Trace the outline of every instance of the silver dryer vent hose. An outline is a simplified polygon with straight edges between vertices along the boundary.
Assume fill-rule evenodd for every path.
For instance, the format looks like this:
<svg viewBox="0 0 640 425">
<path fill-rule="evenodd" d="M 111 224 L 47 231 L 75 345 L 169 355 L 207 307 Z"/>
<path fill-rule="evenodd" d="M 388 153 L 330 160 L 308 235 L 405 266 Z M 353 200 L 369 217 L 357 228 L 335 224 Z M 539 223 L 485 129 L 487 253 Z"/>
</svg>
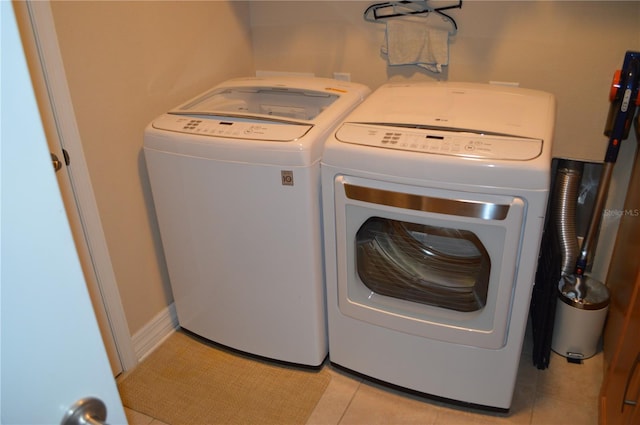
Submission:
<svg viewBox="0 0 640 425">
<path fill-rule="evenodd" d="M 555 224 L 559 239 L 562 256 L 562 276 L 574 274 L 577 257 L 579 253 L 578 241 L 576 231 L 576 206 L 578 193 L 582 176 L 583 167 L 583 163 L 576 161 L 564 160 L 559 163 L 554 196 L 554 208 L 553 212 Z"/>
</svg>

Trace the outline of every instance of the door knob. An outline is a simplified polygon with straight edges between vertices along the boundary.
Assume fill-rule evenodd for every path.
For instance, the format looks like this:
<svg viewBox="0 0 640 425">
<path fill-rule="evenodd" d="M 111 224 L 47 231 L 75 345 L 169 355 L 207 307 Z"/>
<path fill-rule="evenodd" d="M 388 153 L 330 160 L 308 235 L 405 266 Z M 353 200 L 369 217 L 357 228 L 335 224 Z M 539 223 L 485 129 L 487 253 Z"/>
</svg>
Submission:
<svg viewBox="0 0 640 425">
<path fill-rule="evenodd" d="M 87 397 L 77 401 L 67 410 L 60 424 L 61 425 L 106 425 L 107 410 L 105 404 L 99 399 L 92 397 Z"/>
</svg>

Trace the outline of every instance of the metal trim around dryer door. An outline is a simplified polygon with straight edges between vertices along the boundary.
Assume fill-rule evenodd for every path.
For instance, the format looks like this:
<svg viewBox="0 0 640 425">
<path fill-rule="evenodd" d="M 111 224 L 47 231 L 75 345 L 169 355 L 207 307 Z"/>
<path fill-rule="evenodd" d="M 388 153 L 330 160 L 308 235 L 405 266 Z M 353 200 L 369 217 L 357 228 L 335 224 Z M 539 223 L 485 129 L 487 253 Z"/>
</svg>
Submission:
<svg viewBox="0 0 640 425">
<path fill-rule="evenodd" d="M 460 216 L 490 220 L 503 220 L 507 217 L 510 206 L 491 203 L 449 199 L 420 195 L 390 191 L 368 187 L 357 186 L 345 183 L 344 187 L 346 195 L 349 199 L 412 210 Z"/>
</svg>

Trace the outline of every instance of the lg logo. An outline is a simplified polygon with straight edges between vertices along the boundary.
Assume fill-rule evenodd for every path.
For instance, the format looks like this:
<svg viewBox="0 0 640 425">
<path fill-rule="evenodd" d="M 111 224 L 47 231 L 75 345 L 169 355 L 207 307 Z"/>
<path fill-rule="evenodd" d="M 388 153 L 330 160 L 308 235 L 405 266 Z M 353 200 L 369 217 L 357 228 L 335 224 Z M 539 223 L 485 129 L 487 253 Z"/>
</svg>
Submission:
<svg viewBox="0 0 640 425">
<path fill-rule="evenodd" d="M 293 171 L 287 170 L 281 170 L 281 177 L 282 185 L 289 186 L 293 186 L 294 184 Z"/>
</svg>

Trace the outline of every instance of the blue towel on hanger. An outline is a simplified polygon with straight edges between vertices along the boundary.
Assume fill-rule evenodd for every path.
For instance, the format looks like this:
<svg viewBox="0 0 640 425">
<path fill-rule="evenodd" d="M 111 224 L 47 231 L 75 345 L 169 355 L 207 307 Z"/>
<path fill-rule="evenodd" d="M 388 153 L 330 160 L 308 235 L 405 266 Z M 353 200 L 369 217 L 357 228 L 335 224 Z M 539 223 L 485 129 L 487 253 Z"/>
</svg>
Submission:
<svg viewBox="0 0 640 425">
<path fill-rule="evenodd" d="M 416 65 L 436 73 L 442 73 L 442 66 L 447 66 L 449 61 L 449 31 L 444 29 L 428 26 L 423 18 L 397 18 L 388 20 L 386 24 L 386 45 L 381 48 L 382 52 L 387 55 L 389 65 Z"/>
</svg>

